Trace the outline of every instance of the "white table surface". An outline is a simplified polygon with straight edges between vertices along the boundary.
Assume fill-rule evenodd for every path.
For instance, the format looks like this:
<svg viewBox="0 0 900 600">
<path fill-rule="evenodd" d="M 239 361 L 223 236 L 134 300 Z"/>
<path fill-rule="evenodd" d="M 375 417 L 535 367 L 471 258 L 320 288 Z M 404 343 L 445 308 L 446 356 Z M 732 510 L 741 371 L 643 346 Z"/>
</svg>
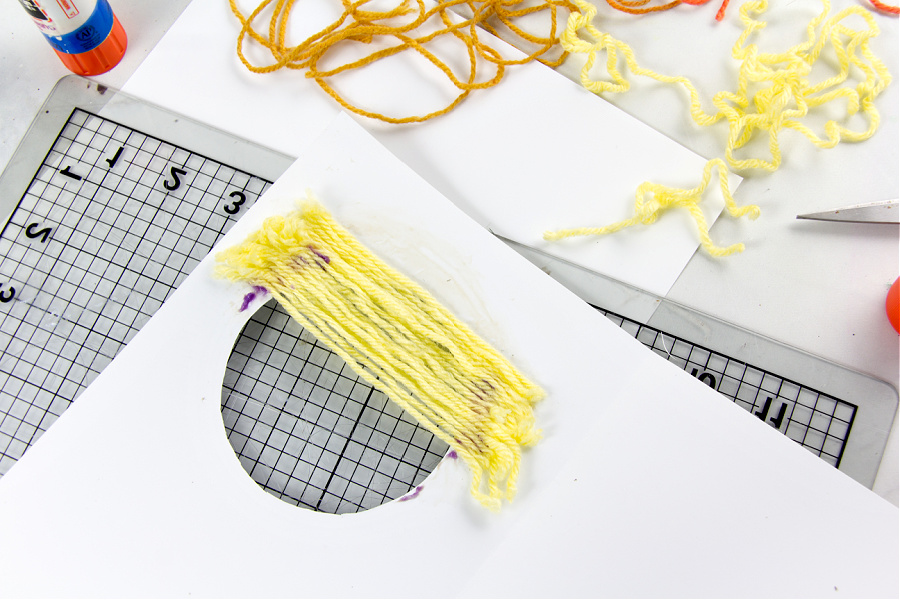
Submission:
<svg viewBox="0 0 900 600">
<path fill-rule="evenodd" d="M 719 261 L 697 253 L 670 291 L 668 298 L 829 360 L 900 386 L 900 339 L 887 323 L 882 306 L 888 287 L 900 273 L 900 240 L 897 226 L 839 225 L 797 222 L 794 215 L 853 203 L 898 197 L 898 84 L 895 80 L 876 102 L 882 114 L 881 128 L 873 138 L 860 144 L 842 144 L 832 150 L 819 150 L 798 135 L 782 135 L 785 163 L 777 173 L 747 176 L 738 193 L 738 202 L 759 204 L 763 215 L 756 221 L 720 219 L 712 229 L 713 238 L 723 242 L 744 241 L 748 248 L 743 254 Z M 633 45 L 641 62 L 661 72 L 689 76 L 707 99 L 715 91 L 733 88 L 730 48 L 739 33 L 738 5 L 730 6 L 723 24 L 712 21 L 718 2 L 700 7 L 683 7 L 655 15 L 636 18 L 616 12 L 600 2 L 600 17 L 603 28 Z M 4 167 L 55 82 L 68 73 L 16 2 L 4 2 L 0 9 L 7 30 L 0 39 L 0 168 Z M 639 82 L 632 92 L 609 99 L 628 112 L 704 156 L 722 156 L 724 130 L 701 130 L 689 122 L 682 94 L 669 88 Z M 137 0 L 116 0 L 112 6 L 129 35 L 129 49 L 119 67 L 95 79 L 111 87 L 121 88 L 189 1 L 142 2 Z M 874 491 L 896 505 L 898 501 L 898 447 L 896 420 Z M 883 34 L 871 44 L 896 79 L 898 73 L 898 19 L 874 13 Z M 771 45 L 778 35 L 798 35 L 774 23 L 761 37 L 763 48 L 779 52 L 783 45 Z M 818 2 L 792 3 L 790 17 L 807 23 Z M 707 32 L 685 44 L 685 31 L 699 20 L 710 23 Z M 574 77 L 578 65 L 567 64 L 560 71 Z M 768 17 L 786 16 L 773 7 Z M 854 4 L 849 0 L 842 0 L 837 6 Z M 800 40 L 790 36 L 790 46 Z"/>
</svg>

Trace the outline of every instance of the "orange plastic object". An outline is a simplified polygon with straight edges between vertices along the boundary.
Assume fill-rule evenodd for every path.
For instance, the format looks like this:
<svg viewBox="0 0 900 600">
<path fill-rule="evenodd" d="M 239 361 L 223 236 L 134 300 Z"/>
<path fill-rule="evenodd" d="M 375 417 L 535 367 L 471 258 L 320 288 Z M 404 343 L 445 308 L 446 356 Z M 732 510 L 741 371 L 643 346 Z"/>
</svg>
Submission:
<svg viewBox="0 0 900 600">
<path fill-rule="evenodd" d="M 889 321 L 895 330 L 900 334 L 900 277 L 891 286 L 887 295 L 886 302 L 886 310 Z"/>
<path fill-rule="evenodd" d="M 77 54 L 70 54 L 54 49 L 65 66 L 74 73 L 85 76 L 97 75 L 110 70 L 119 63 L 127 48 L 127 35 L 117 18 L 113 14 L 113 26 L 107 38 L 93 50 Z"/>
</svg>

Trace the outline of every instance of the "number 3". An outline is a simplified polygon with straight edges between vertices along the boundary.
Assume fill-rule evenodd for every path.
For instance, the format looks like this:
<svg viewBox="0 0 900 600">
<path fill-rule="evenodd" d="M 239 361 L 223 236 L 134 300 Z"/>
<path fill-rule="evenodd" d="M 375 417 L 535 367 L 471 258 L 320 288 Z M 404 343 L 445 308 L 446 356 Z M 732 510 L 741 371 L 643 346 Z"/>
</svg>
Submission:
<svg viewBox="0 0 900 600">
<path fill-rule="evenodd" d="M 224 207 L 225 212 L 231 215 L 233 215 L 239 212 L 241 207 L 246 200 L 246 196 L 242 192 L 238 191 L 233 191 L 228 195 L 233 198 L 237 198 L 233 203 L 229 205 L 227 203 Z"/>
</svg>

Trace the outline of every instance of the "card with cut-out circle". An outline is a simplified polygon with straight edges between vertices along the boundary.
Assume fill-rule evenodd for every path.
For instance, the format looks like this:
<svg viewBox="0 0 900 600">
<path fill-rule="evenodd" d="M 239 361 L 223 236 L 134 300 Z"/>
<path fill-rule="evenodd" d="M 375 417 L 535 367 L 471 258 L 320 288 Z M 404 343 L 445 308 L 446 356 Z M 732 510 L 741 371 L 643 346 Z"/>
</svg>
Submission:
<svg viewBox="0 0 900 600">
<path fill-rule="evenodd" d="M 0 592 L 11 595 L 398 596 L 728 595 L 738 588 L 748 595 L 824 595 L 838 589 L 853 596 L 887 595 L 896 589 L 896 509 L 718 395 L 709 387 L 660 358 L 475 224 L 345 117 L 340 117 L 231 229 L 217 249 L 239 243 L 269 215 L 288 213 L 309 187 L 340 223 L 385 261 L 412 278 L 548 392 L 535 411 L 544 439 L 523 454 L 518 496 L 498 514 L 486 510 L 468 494 L 469 475 L 463 463 L 447 455 L 408 493 L 355 514 L 325 514 L 290 504 L 259 488 L 229 443 L 221 400 L 230 358 L 255 319 L 273 319 L 267 298 L 245 285 L 214 279 L 212 255 L 203 261 L 82 396 L 0 482 Z M 778 566 L 764 577 L 746 571 L 762 555 Z"/>
</svg>

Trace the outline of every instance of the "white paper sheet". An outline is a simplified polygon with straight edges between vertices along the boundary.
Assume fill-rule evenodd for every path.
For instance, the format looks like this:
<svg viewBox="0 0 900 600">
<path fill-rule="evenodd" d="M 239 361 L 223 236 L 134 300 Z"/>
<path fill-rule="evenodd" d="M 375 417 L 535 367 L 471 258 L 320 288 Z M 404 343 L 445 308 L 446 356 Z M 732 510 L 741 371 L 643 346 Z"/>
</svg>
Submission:
<svg viewBox="0 0 900 600">
<path fill-rule="evenodd" d="M 886 596 L 898 593 L 898 510 L 664 360 L 657 357 L 478 226 L 344 116 L 339 118 L 222 240 L 220 248 L 237 243 L 269 214 L 285 212 L 308 187 L 343 224 L 385 260 L 419 281 L 548 392 L 536 412 L 545 439 L 525 454 L 517 499 L 498 514 L 489 513 L 468 495 L 468 474 L 462 462 L 444 458 L 414 501 L 392 502 L 356 515 L 324 515 L 286 504 L 261 490 L 244 472 L 227 441 L 220 412 L 221 382 L 230 348 L 252 310 L 239 312 L 246 287 L 212 279 L 212 257 L 207 257 L 114 362 L 0 482 L 0 596 L 184 596 L 251 597 L 288 596 L 733 596 Z"/>
<path fill-rule="evenodd" d="M 605 238 L 589 238 L 550 243 L 542 241 L 544 230 L 609 224 L 632 217 L 635 188 L 645 180 L 688 189 L 699 183 L 705 160 L 539 63 L 509 69 L 506 79 L 494 88 L 474 94 L 452 113 L 418 126 L 392 126 L 366 119 L 359 120 L 376 138 L 476 221 L 498 233 L 664 297 L 698 246 L 694 222 L 684 213 L 667 214 L 651 227 L 636 227 Z M 234 51 L 239 25 L 223 0 L 194 0 L 123 88 L 132 94 L 296 157 L 339 111 L 339 106 L 299 72 L 286 70 L 266 75 L 251 74 L 239 63 Z M 354 73 L 351 85 L 361 103 L 398 115 L 422 113 L 442 107 L 433 67 L 425 68 L 410 52 Z M 294 11 L 295 41 L 334 18 L 327 2 L 299 3 Z M 707 221 L 712 224 L 723 206 L 718 190 L 711 190 L 703 205 Z M 517 55 L 517 51 L 497 40 L 506 53 Z M 243 2 L 248 11 L 255 3 Z"/>
</svg>

